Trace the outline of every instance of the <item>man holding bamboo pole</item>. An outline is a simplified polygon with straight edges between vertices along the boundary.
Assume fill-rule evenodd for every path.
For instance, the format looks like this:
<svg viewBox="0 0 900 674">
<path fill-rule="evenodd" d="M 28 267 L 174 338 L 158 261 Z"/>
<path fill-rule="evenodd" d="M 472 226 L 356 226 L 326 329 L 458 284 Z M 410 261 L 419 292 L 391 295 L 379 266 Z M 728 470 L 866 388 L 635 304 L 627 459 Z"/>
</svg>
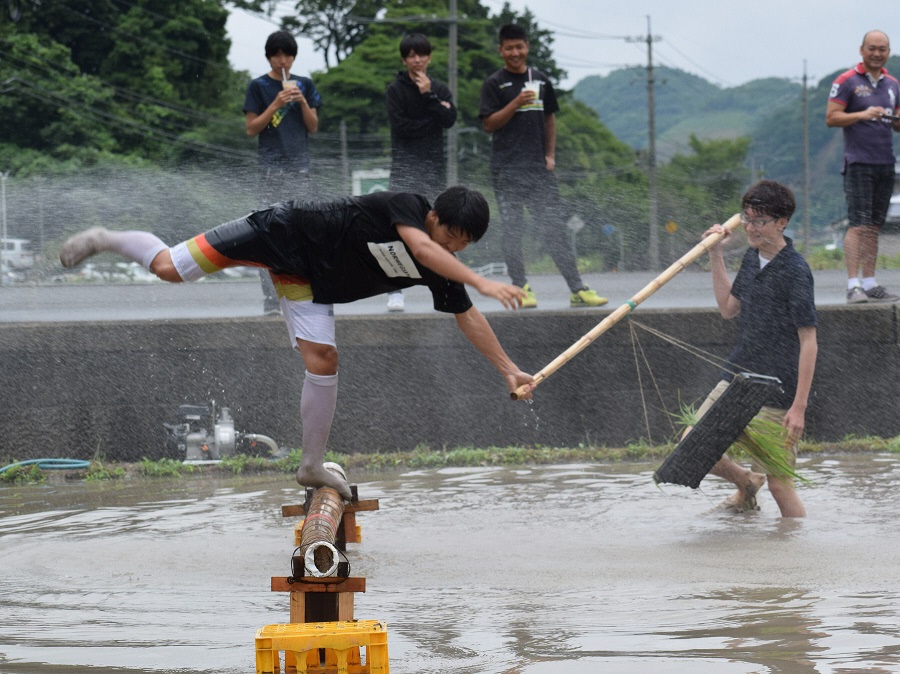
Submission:
<svg viewBox="0 0 900 674">
<path fill-rule="evenodd" d="M 532 376 L 520 370 L 502 348 L 487 320 L 469 298 L 465 285 L 499 301 L 507 309 L 519 309 L 524 293 L 521 288 L 483 278 L 457 259 L 455 255 L 483 237 L 490 220 L 489 206 L 482 193 L 458 185 L 442 192 L 431 206 L 425 197 L 413 193 L 381 192 L 329 202 L 286 201 L 221 225 L 171 247 L 147 230 L 116 231 L 97 226 L 76 234 L 63 244 L 59 260 L 68 269 L 99 253 L 111 252 L 141 264 L 162 280 L 174 283 L 196 281 L 227 268 L 249 266 L 271 271 L 292 346 L 300 354 L 305 368 L 300 403 L 303 454 L 296 481 L 307 487 L 332 487 L 349 501 L 352 491 L 344 477 L 326 468 L 323 462 L 337 402 L 338 358 L 333 305 L 371 297 L 392 290 L 421 285 L 431 290 L 435 310 L 454 315 L 462 335 L 498 370 L 510 391 L 534 381 Z"/>
<path fill-rule="evenodd" d="M 491 150 L 491 175 L 503 230 L 502 246 L 504 258 L 513 284 L 522 288 L 525 293 L 523 308 L 537 308 L 537 299 L 527 280 L 523 247 L 526 207 L 539 233 L 543 248 L 551 257 L 570 289 L 570 307 L 596 307 L 606 304 L 607 300 L 585 285 L 578 270 L 575 255 L 565 233 L 556 169 L 556 115 L 559 107 L 554 88 L 548 76 L 527 64 L 529 45 L 525 29 L 515 24 L 506 24 L 499 30 L 499 51 L 505 66 L 489 76 L 482 84 L 479 112 L 484 131 L 492 135 Z"/>
<path fill-rule="evenodd" d="M 784 236 L 784 231 L 795 209 L 795 200 L 789 188 L 773 181 L 760 181 L 743 195 L 741 219 L 750 247 L 745 254 L 734 282 L 729 279 L 723 255 L 723 236 L 709 251 L 713 289 L 720 313 L 726 319 L 738 318 L 738 341 L 726 360 L 729 368 L 780 378 L 783 387 L 775 390 L 756 418 L 781 424 L 781 436 L 793 465 L 796 458 L 797 445 L 805 427 L 805 418 L 817 356 L 816 315 L 812 274 L 804 258 L 794 250 L 791 239 Z M 735 484 L 739 491 L 727 501 L 730 505 L 755 507 L 755 495 L 766 480 L 783 517 L 804 517 L 805 508 L 790 478 L 772 474 L 754 463 L 754 468 L 769 475 L 745 469 L 726 455 L 717 462 L 710 472 Z M 733 376 L 732 372 L 723 372 L 723 379 L 713 390 L 698 411 L 698 417 L 707 411 L 727 386 Z M 714 225 L 703 236 L 722 233 L 722 225 Z"/>
</svg>

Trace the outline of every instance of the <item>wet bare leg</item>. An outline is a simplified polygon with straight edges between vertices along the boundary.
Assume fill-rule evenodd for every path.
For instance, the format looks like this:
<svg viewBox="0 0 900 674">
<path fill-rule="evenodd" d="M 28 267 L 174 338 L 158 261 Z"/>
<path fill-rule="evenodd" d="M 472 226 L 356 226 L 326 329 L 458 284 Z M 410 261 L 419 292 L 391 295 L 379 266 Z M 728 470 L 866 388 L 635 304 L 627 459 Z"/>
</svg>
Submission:
<svg viewBox="0 0 900 674">
<path fill-rule="evenodd" d="M 757 509 L 756 495 L 766 482 L 766 476 L 760 473 L 756 473 L 739 465 L 727 456 L 723 456 L 713 467 L 709 472 L 712 474 L 732 482 L 737 488 L 737 492 L 726 500 L 727 504 L 740 510 Z"/>
<path fill-rule="evenodd" d="M 769 490 L 779 507 L 782 517 L 805 517 L 806 513 L 805 508 L 792 482 L 786 479 L 769 476 L 768 481 Z"/>
</svg>

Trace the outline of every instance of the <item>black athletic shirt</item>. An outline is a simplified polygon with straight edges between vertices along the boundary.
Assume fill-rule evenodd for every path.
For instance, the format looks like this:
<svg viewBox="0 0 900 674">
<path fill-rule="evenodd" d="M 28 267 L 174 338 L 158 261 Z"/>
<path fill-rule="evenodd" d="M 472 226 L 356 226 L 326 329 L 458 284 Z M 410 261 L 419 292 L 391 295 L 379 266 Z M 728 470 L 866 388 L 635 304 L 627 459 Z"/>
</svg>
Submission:
<svg viewBox="0 0 900 674">
<path fill-rule="evenodd" d="M 399 223 L 426 231 L 425 216 L 432 209 L 425 197 L 416 194 L 399 192 L 378 192 L 372 194 L 323 203 L 288 201 L 251 214 L 244 219 L 223 225 L 206 234 L 210 244 L 231 259 L 253 260 L 264 264 L 276 273 L 297 275 L 309 279 L 315 302 L 325 304 L 350 302 L 391 291 L 425 284 L 432 292 L 435 310 L 451 313 L 463 313 L 473 306 L 463 284 L 443 278 L 417 262 L 401 239 L 396 227 Z"/>
</svg>

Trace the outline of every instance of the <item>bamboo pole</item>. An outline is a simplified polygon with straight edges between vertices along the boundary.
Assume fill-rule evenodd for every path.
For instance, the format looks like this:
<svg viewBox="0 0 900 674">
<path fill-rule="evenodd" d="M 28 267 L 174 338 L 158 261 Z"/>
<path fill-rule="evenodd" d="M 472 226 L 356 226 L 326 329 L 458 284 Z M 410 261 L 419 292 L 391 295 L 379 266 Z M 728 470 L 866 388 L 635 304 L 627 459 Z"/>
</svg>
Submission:
<svg viewBox="0 0 900 674">
<path fill-rule="evenodd" d="M 543 381 L 584 349 L 668 282 L 685 269 L 740 224 L 740 214 L 735 214 L 723 224 L 723 233 L 708 236 L 656 277 L 629 300 L 614 311 L 537 373 L 531 383 L 523 385 L 510 393 L 512 399 L 517 400 L 533 390 Z"/>
</svg>

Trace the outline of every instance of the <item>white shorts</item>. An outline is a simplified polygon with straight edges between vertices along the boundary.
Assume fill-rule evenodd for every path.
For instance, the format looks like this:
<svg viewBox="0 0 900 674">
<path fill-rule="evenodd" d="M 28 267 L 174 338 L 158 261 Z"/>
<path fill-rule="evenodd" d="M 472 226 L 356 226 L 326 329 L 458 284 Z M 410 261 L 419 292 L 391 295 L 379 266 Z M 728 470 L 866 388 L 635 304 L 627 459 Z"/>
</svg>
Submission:
<svg viewBox="0 0 900 674">
<path fill-rule="evenodd" d="M 335 335 L 335 322 L 333 304 L 317 304 L 310 300 L 296 301 L 281 296 L 279 301 L 288 330 L 292 348 L 298 348 L 297 339 L 311 342 L 336 346 Z"/>
</svg>

